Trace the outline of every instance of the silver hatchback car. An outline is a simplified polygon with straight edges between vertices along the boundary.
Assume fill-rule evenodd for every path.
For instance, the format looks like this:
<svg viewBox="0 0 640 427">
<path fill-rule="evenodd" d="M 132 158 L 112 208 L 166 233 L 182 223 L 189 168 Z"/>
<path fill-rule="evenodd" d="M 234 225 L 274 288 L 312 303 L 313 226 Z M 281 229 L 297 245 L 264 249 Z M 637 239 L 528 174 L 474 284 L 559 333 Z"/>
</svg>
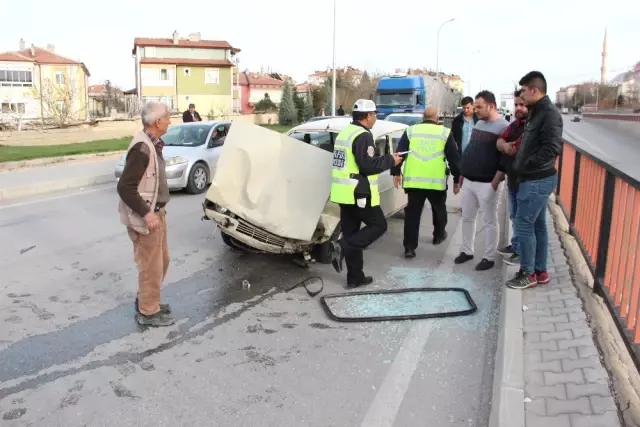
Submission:
<svg viewBox="0 0 640 427">
<path fill-rule="evenodd" d="M 163 151 L 166 167 L 165 169 L 170 190 L 178 190 L 185 189 L 190 193 L 195 194 L 204 193 L 215 171 L 220 152 L 230 128 L 232 122 L 212 121 L 201 122 L 181 123 L 169 127 L 168 131 L 161 139 L 166 143 Z M 115 167 L 115 176 L 118 180 L 122 174 L 126 159 L 126 152 Z"/>
</svg>

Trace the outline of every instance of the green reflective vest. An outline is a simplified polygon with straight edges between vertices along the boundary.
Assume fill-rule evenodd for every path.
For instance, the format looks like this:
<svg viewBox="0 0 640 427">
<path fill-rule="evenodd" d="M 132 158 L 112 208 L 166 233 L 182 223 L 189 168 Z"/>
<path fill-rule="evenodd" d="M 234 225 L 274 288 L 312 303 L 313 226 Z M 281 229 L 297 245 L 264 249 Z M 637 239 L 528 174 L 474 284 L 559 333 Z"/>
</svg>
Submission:
<svg viewBox="0 0 640 427">
<path fill-rule="evenodd" d="M 355 205 L 356 203 L 354 192 L 359 181 L 354 176 L 360 173 L 352 148 L 353 141 L 361 134 L 367 131 L 363 127 L 351 124 L 348 124 L 338 135 L 334 145 L 333 156 L 332 183 L 330 200 L 335 203 L 342 204 Z M 380 198 L 378 186 L 378 174 L 367 176 L 370 185 L 371 201 L 371 206 L 378 206 L 380 203 Z"/>
<path fill-rule="evenodd" d="M 441 125 L 427 123 L 423 123 L 409 127 L 406 131 L 409 142 L 409 148 L 411 151 L 407 156 L 404 166 L 403 181 L 403 188 L 409 188 L 439 190 L 446 190 L 446 172 L 445 149 L 446 142 L 449 136 L 451 130 Z"/>
</svg>

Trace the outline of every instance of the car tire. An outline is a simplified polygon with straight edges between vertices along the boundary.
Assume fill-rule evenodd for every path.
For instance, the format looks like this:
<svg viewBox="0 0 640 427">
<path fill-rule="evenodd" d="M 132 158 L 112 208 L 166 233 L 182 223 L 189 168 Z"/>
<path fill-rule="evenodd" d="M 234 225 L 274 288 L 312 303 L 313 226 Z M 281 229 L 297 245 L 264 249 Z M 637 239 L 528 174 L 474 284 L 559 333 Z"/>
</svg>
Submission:
<svg viewBox="0 0 640 427">
<path fill-rule="evenodd" d="M 314 257 L 317 262 L 323 264 L 330 264 L 332 256 L 331 241 L 337 239 L 341 232 L 341 228 L 339 222 L 334 232 L 329 240 L 321 244 L 316 246 L 314 252 L 315 252 Z"/>
<path fill-rule="evenodd" d="M 220 231 L 221 237 L 224 243 L 228 246 L 234 249 L 239 249 L 233 242 L 233 238 L 229 235 L 222 231 Z"/>
<path fill-rule="evenodd" d="M 206 191 L 209 180 L 209 171 L 206 165 L 200 163 L 196 163 L 191 169 L 188 180 L 186 189 L 188 193 L 193 194 L 200 194 Z"/>
</svg>

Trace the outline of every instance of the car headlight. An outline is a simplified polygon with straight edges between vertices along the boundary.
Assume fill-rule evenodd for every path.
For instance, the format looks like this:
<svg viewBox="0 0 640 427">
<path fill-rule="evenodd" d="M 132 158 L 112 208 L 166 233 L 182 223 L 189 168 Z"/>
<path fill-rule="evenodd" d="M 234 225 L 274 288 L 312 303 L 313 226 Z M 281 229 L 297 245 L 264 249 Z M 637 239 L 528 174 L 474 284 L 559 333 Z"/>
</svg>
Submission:
<svg viewBox="0 0 640 427">
<path fill-rule="evenodd" d="M 171 157 L 165 160 L 165 166 L 173 166 L 175 165 L 187 163 L 187 161 L 185 158 L 178 156 L 174 157 Z"/>
<path fill-rule="evenodd" d="M 223 214 L 227 213 L 228 211 L 228 209 L 219 205 L 216 204 L 215 206 L 215 210 L 220 213 Z"/>
</svg>

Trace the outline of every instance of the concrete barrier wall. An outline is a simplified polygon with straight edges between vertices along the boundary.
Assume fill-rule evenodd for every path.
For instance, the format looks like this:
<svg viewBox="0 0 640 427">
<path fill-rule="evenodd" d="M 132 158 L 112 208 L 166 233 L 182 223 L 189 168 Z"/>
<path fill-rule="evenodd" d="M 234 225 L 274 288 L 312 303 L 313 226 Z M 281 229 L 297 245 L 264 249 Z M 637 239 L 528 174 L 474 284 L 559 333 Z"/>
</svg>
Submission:
<svg viewBox="0 0 640 427">
<path fill-rule="evenodd" d="M 28 130 L 20 132 L 14 131 L 6 131 L 0 132 L 0 145 L 17 146 L 50 145 L 58 145 L 85 142 L 89 141 L 129 137 L 141 129 L 140 119 L 135 120 L 101 121 L 95 126 L 85 125 L 63 129 Z M 236 115 L 219 117 L 214 120 L 229 120 L 233 121 L 240 120 L 258 124 L 278 124 L 277 114 L 256 114 L 254 115 Z M 172 123 L 182 123 L 181 116 L 172 117 Z"/>
<path fill-rule="evenodd" d="M 640 143 L 640 114 L 617 114 L 595 113 L 585 113 L 584 116 L 585 121 L 599 125 L 616 132 L 619 132 L 634 138 L 638 138 Z"/>
</svg>

